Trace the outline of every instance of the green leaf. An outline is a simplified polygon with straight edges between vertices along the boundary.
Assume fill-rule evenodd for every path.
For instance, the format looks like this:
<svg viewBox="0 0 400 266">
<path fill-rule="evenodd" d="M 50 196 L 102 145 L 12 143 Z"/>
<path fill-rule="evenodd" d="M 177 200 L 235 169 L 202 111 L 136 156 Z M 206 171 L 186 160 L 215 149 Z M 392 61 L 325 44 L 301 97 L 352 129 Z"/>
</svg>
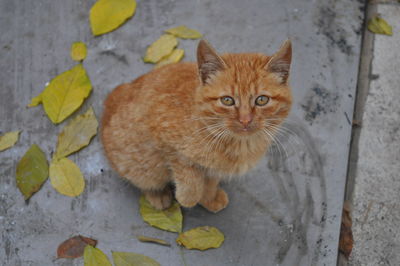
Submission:
<svg viewBox="0 0 400 266">
<path fill-rule="evenodd" d="M 176 27 L 165 30 L 165 32 L 173 35 L 180 38 L 185 39 L 197 39 L 202 37 L 202 34 L 199 32 L 193 29 L 191 29 L 183 25 Z"/>
<path fill-rule="evenodd" d="M 375 16 L 369 20 L 367 26 L 370 31 L 377 34 L 382 34 L 392 36 L 392 28 L 384 19 L 379 17 L 380 16 Z"/>
<path fill-rule="evenodd" d="M 115 266 L 161 266 L 158 262 L 151 258 L 144 255 L 139 254 L 130 252 L 112 252 L 113 259 L 115 264 Z"/>
<path fill-rule="evenodd" d="M 3 151 L 15 145 L 15 144 L 18 140 L 20 131 L 15 131 L 6 133 L 2 136 L 0 136 L 0 151 Z"/>
<path fill-rule="evenodd" d="M 59 160 L 53 160 L 50 165 L 50 180 L 53 187 L 60 193 L 64 195 L 72 197 L 79 196 L 83 191 L 85 186 L 85 182 L 82 174 L 80 170 L 76 164 L 67 158 L 63 158 Z"/>
<path fill-rule="evenodd" d="M 91 92 L 92 85 L 82 64 L 79 64 L 71 69 L 55 77 L 43 91 L 40 95 L 32 99 L 32 100 L 28 107 L 36 106 L 40 103 L 43 103 L 44 109 L 51 121 L 56 124 L 61 122 L 78 109 Z"/>
<path fill-rule="evenodd" d="M 110 262 L 105 254 L 99 249 L 91 246 L 92 245 L 87 245 L 84 250 L 84 265 L 87 266 L 112 266 L 111 262 Z"/>
<path fill-rule="evenodd" d="M 182 49 L 174 49 L 172 53 L 165 57 L 160 60 L 155 66 L 155 68 L 159 68 L 160 67 L 168 64 L 180 62 L 179 61 L 183 58 L 184 54 L 184 50 Z"/>
<path fill-rule="evenodd" d="M 25 200 L 29 199 L 33 194 L 39 190 L 48 177 L 48 165 L 46 157 L 43 151 L 34 143 L 17 164 L 16 175 L 16 180 L 17 186 L 24 196 Z"/>
<path fill-rule="evenodd" d="M 54 157 L 58 159 L 65 157 L 75 152 L 88 145 L 91 139 L 96 135 L 98 126 L 98 122 L 95 116 L 93 109 L 89 108 L 85 113 L 76 117 L 67 124 L 63 129 L 59 135 L 58 138 L 57 148 Z"/>
<path fill-rule="evenodd" d="M 71 58 L 75 61 L 81 61 L 85 59 L 87 55 L 87 48 L 85 43 L 81 42 L 74 42 L 71 46 L 71 54 L 70 52 Z"/>
<path fill-rule="evenodd" d="M 145 57 L 143 58 L 144 62 L 149 63 L 155 63 L 159 62 L 162 58 L 169 55 L 178 44 L 178 40 L 172 35 L 168 34 L 164 34 L 157 40 L 148 47 L 146 53 Z"/>
<path fill-rule="evenodd" d="M 151 206 L 149 202 L 141 195 L 140 202 L 140 213 L 144 221 L 157 228 L 168 231 L 173 232 L 182 232 L 182 221 L 183 219 L 180 207 L 180 205 L 176 202 L 173 203 L 172 206 L 167 209 L 163 210 L 157 210 Z"/>
<path fill-rule="evenodd" d="M 185 246 L 188 249 L 195 249 L 204 250 L 212 248 L 216 248 L 220 247 L 224 240 L 224 236 L 217 228 L 208 226 L 204 226 L 202 227 L 198 227 L 185 232 L 180 234 L 176 240 L 177 244 Z"/>
<path fill-rule="evenodd" d="M 149 237 L 143 236 L 137 236 L 137 239 L 142 242 L 145 242 L 154 243 L 166 246 L 172 246 L 169 243 L 164 240 L 156 238 Z"/>
<path fill-rule="evenodd" d="M 126 20 L 134 15 L 136 7 L 136 0 L 98 0 L 92 7 L 90 11 L 90 23 L 93 35 L 101 35 L 110 32 L 114 30 L 123 24 Z"/>
</svg>

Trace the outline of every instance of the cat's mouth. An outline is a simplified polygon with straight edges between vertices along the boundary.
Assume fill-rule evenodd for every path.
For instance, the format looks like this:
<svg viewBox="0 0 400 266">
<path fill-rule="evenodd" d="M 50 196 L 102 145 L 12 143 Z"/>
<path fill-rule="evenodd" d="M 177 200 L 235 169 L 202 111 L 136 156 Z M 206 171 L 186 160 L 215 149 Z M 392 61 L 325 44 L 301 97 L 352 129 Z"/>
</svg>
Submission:
<svg viewBox="0 0 400 266">
<path fill-rule="evenodd" d="M 239 125 L 231 127 L 231 131 L 239 135 L 250 135 L 256 132 L 257 131 L 257 127 L 253 125 L 246 126 Z"/>
</svg>

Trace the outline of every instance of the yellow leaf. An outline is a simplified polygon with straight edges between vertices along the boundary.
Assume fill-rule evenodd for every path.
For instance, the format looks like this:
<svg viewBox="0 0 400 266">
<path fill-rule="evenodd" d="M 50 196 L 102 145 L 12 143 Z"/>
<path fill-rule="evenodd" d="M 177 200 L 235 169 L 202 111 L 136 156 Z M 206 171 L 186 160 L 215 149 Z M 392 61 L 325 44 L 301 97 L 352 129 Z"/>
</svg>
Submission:
<svg viewBox="0 0 400 266">
<path fill-rule="evenodd" d="M 166 246 L 172 246 L 169 243 L 164 240 L 156 238 L 149 237 L 143 236 L 137 236 L 137 239 L 142 242 L 147 242 L 154 243 Z"/>
<path fill-rule="evenodd" d="M 169 55 L 178 44 L 178 40 L 172 35 L 168 34 L 164 34 L 147 48 L 146 54 L 143 60 L 147 63 L 156 63 L 166 56 Z"/>
<path fill-rule="evenodd" d="M 180 205 L 176 202 L 173 203 L 172 206 L 167 209 L 163 210 L 157 210 L 151 206 L 149 202 L 141 195 L 140 202 L 140 213 L 144 221 L 145 221 L 151 225 L 160 229 L 173 232 L 182 232 L 182 221 L 183 219 L 180 207 Z"/>
<path fill-rule="evenodd" d="M 114 30 L 123 24 L 126 20 L 134 15 L 136 7 L 136 0 L 98 0 L 92 7 L 90 11 L 90 23 L 93 35 L 101 35 L 110 32 Z"/>
<path fill-rule="evenodd" d="M 185 232 L 180 234 L 176 240 L 179 245 L 183 245 L 188 249 L 194 249 L 205 250 L 211 248 L 216 248 L 220 247 L 224 240 L 224 236 L 217 228 L 208 226 L 204 226 L 202 227 L 198 227 Z"/>
<path fill-rule="evenodd" d="M 59 75 L 50 81 L 41 94 L 33 99 L 29 107 L 35 106 L 39 103 L 43 104 L 46 113 L 52 122 L 56 124 L 61 122 L 65 119 L 80 107 L 84 100 L 90 94 L 92 87 L 91 83 L 82 64 L 79 64 L 71 69 Z"/>
<path fill-rule="evenodd" d="M 67 158 L 63 158 L 59 160 L 53 160 L 50 165 L 49 173 L 52 186 L 60 193 L 67 196 L 74 197 L 80 195 L 83 191 L 85 186 L 85 182 L 82 174 L 80 170 L 76 164 Z"/>
<path fill-rule="evenodd" d="M 84 42 L 74 42 L 71 46 L 71 58 L 76 61 L 81 61 L 85 59 L 87 55 L 87 48 Z"/>
<path fill-rule="evenodd" d="M 17 186 L 24 196 L 25 200 L 29 199 L 33 194 L 39 190 L 48 177 L 48 165 L 46 157 L 43 151 L 34 143 L 17 164 L 16 175 L 16 180 Z"/>
<path fill-rule="evenodd" d="M 144 255 L 130 252 L 112 252 L 113 259 L 115 264 L 115 266 L 161 266 L 158 262 L 151 258 Z"/>
<path fill-rule="evenodd" d="M 392 34 L 392 28 L 384 19 L 379 17 L 380 16 L 375 16 L 369 20 L 367 26 L 370 31 L 374 33 L 387 35 L 391 36 Z"/>
<path fill-rule="evenodd" d="M 193 29 L 191 29 L 183 25 L 179 26 L 165 30 L 165 32 L 173 35 L 180 38 L 185 39 L 197 39 L 202 37 L 202 34 L 199 32 Z"/>
<path fill-rule="evenodd" d="M 84 250 L 84 266 L 112 266 L 111 262 L 109 260 L 105 254 L 99 249 L 91 246 L 92 245 L 87 245 Z"/>
<path fill-rule="evenodd" d="M 184 50 L 182 49 L 174 49 L 172 53 L 160 60 L 155 66 L 155 68 L 158 68 L 165 65 L 173 63 L 177 63 L 178 62 L 183 58 L 184 54 Z"/>
<path fill-rule="evenodd" d="M 58 159 L 65 157 L 75 152 L 88 145 L 91 139 L 96 135 L 97 131 L 98 123 L 92 108 L 89 108 L 85 113 L 76 117 L 67 124 L 63 129 L 59 135 L 58 138 L 57 148 L 54 157 Z"/>
<path fill-rule="evenodd" d="M 3 151 L 15 145 L 15 144 L 18 140 L 20 131 L 15 131 L 6 133 L 2 136 L 0 136 L 0 151 Z"/>
</svg>

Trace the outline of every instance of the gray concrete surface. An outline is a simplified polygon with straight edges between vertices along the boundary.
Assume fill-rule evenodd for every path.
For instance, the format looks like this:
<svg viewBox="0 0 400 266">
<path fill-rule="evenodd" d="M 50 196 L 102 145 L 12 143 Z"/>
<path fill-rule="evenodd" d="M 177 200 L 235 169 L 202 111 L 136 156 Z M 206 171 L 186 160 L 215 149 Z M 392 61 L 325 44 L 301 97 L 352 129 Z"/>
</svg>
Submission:
<svg viewBox="0 0 400 266">
<path fill-rule="evenodd" d="M 72 235 L 81 234 L 98 239 L 100 248 L 109 256 L 111 251 L 133 251 L 153 257 L 164 265 L 336 265 L 338 237 L 346 174 L 347 162 L 359 58 L 364 2 L 360 1 L 255 0 L 251 1 L 158 1 L 154 0 L 138 1 L 136 16 L 115 32 L 96 38 L 91 36 L 88 23 L 88 12 L 94 1 L 2 0 L 0 4 L 0 81 L 0 128 L 2 132 L 19 129 L 23 131 L 19 142 L 15 147 L 0 154 L 0 260 L 3 265 L 82 265 L 82 259 L 69 260 L 56 258 L 56 246 Z M 147 45 L 156 40 L 165 28 L 184 24 L 199 30 L 221 52 L 235 52 L 252 51 L 273 53 L 288 36 L 293 41 L 294 53 L 291 81 L 295 98 L 294 108 L 287 125 L 288 133 L 280 138 L 286 152 L 276 148 L 246 177 L 224 185 L 232 201 L 227 209 L 217 214 L 211 214 L 199 207 L 184 211 L 184 226 L 186 230 L 199 225 L 217 226 L 227 237 L 221 248 L 204 252 L 183 250 L 174 245 L 170 248 L 140 243 L 134 237 L 138 234 L 162 238 L 172 243 L 177 235 L 152 228 L 143 222 L 138 213 L 138 191 L 118 178 L 105 161 L 97 136 L 89 146 L 70 158 L 80 166 L 86 180 L 86 191 L 78 198 L 68 198 L 57 193 L 48 182 L 26 204 L 15 184 L 15 164 L 31 144 L 38 143 L 49 158 L 55 147 L 57 134 L 65 123 L 56 127 L 48 120 L 41 108 L 25 109 L 26 104 L 42 90 L 48 80 L 75 65 L 69 57 L 69 48 L 73 41 L 85 41 L 89 47 L 88 56 L 84 63 L 94 86 L 92 95 L 78 113 L 82 113 L 91 104 L 99 117 L 102 112 L 102 103 L 106 95 L 118 84 L 129 81 L 150 70 L 151 66 L 143 64 L 141 59 Z M 186 49 L 186 60 L 194 60 L 196 41 L 181 41 L 180 46 Z"/>
<path fill-rule="evenodd" d="M 365 73 L 365 79 L 369 81 L 364 103 L 358 142 L 357 160 L 351 178 L 354 178 L 354 188 L 352 193 L 348 196 L 353 205 L 353 225 L 354 245 L 353 252 L 350 258 L 349 265 L 400 265 L 400 231 L 399 227 L 400 217 L 400 182 L 399 178 L 400 168 L 400 112 L 399 106 L 400 96 L 399 91 L 400 77 L 398 73 L 400 68 L 400 57 L 398 52 L 400 48 L 400 5 L 396 0 L 386 4 L 378 3 L 373 9 L 373 14 L 380 13 L 393 27 L 393 36 L 373 35 L 373 41 L 372 59 L 369 73 Z"/>
</svg>

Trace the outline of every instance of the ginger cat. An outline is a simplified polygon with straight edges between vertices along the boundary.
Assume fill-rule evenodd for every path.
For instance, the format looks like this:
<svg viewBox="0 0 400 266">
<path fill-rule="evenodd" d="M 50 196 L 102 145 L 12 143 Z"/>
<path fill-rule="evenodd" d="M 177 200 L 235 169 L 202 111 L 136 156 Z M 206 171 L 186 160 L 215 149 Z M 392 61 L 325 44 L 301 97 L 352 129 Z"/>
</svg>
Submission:
<svg viewBox="0 0 400 266">
<path fill-rule="evenodd" d="M 197 56 L 197 63 L 181 63 L 171 64 L 152 71 L 127 84 L 122 84 L 109 94 L 105 102 L 105 108 L 102 120 L 102 140 L 106 154 L 113 168 L 122 176 L 141 189 L 148 201 L 157 209 L 169 208 L 173 196 L 169 183 L 175 183 L 175 197 L 183 207 L 193 207 L 198 203 L 210 211 L 218 212 L 228 205 L 228 196 L 219 186 L 220 181 L 234 175 L 240 175 L 252 168 L 265 153 L 281 123 L 288 116 L 292 99 L 288 81 L 292 53 L 290 41 L 286 41 L 277 53 L 271 56 L 256 53 L 228 54 L 219 56 L 207 42 L 203 40 L 198 43 Z"/>
</svg>

